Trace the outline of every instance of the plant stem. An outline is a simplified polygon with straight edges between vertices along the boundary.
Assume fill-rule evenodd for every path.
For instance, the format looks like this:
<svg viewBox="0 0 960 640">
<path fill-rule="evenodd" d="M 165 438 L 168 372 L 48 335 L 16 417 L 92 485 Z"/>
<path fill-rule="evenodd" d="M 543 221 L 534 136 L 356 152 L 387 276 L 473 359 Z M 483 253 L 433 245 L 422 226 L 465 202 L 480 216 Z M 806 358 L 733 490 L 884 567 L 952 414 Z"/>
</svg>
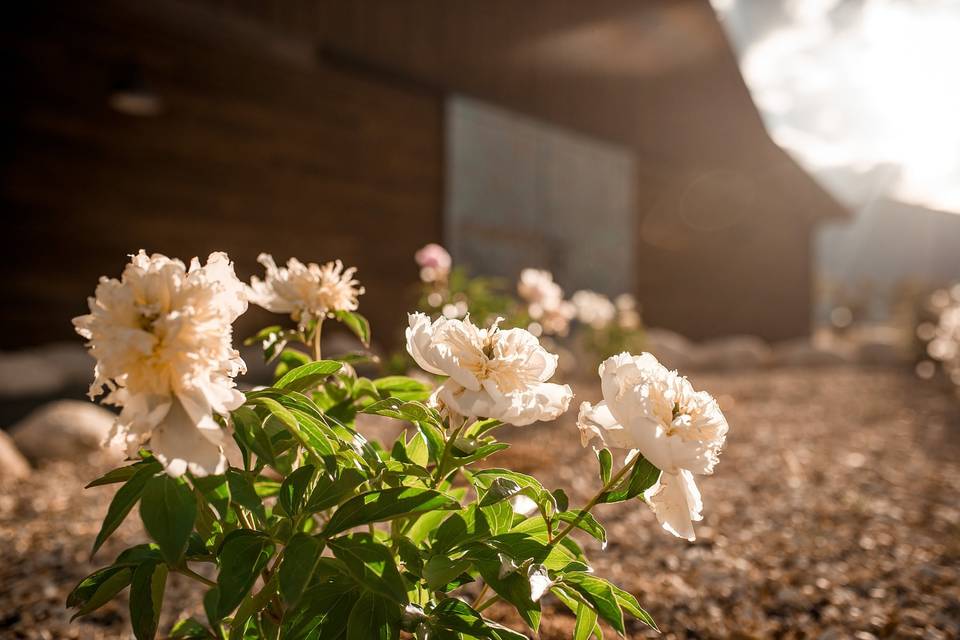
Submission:
<svg viewBox="0 0 960 640">
<path fill-rule="evenodd" d="M 549 543 L 551 546 L 557 543 L 569 534 L 598 503 L 602 496 L 617 485 L 624 476 L 628 472 L 633 468 L 642 457 L 638 452 L 631 461 L 618 471 L 584 507 L 580 509 L 576 518 L 557 534 Z"/>
<path fill-rule="evenodd" d="M 211 587 L 217 586 L 217 584 L 192 570 L 185 564 L 175 570 L 176 572 L 191 578 Z"/>
<path fill-rule="evenodd" d="M 324 318 L 321 316 L 317 321 L 313 336 L 313 353 L 315 361 L 321 361 L 321 331 Z"/>
<path fill-rule="evenodd" d="M 483 598 L 489 590 L 489 584 L 485 583 L 483 587 L 474 600 L 472 605 L 475 609 L 482 600 Z"/>
<path fill-rule="evenodd" d="M 500 596 L 496 594 L 490 598 L 483 603 L 474 608 L 477 612 L 481 612 L 488 608 L 493 604 L 499 600 L 500 600 Z"/>
<path fill-rule="evenodd" d="M 450 451 L 454 443 L 465 427 L 468 421 L 466 417 L 461 425 L 455 429 L 446 442 L 440 459 L 437 466 L 437 473 L 433 485 L 435 488 L 441 482 L 445 472 L 446 465 L 450 455 Z"/>
</svg>

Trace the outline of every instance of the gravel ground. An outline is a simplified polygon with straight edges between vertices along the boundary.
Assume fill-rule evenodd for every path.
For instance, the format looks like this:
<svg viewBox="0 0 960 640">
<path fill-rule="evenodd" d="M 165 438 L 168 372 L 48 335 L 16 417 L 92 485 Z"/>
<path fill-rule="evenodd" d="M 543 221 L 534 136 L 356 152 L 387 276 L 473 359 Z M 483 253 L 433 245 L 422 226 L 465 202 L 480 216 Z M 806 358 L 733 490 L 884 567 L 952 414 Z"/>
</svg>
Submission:
<svg viewBox="0 0 960 640">
<path fill-rule="evenodd" d="M 706 513 L 695 544 L 665 534 L 643 504 L 602 506 L 598 514 L 612 539 L 606 550 L 585 541 L 597 571 L 635 593 L 660 624 L 665 638 L 959 638 L 960 626 L 960 404 L 934 385 L 893 370 L 840 368 L 693 375 L 693 382 L 719 396 L 732 428 L 717 474 L 700 482 Z M 0 489 L 0 638 L 126 638 L 125 604 L 110 605 L 86 620 L 71 624 L 62 602 L 74 583 L 93 568 L 86 557 L 112 492 L 108 487 L 84 491 L 80 487 L 98 473 L 98 460 L 47 466 L 29 481 Z M 498 463 L 534 473 L 550 487 L 565 487 L 575 501 L 586 499 L 598 486 L 592 452 L 581 450 L 575 428 L 569 423 L 505 431 L 502 438 L 515 444 Z M 543 616 L 542 639 L 569 638 L 573 618 L 558 610 Z M 131 521 L 97 556 L 102 563 L 143 536 Z M 172 578 L 164 627 L 179 617 L 191 586 Z M 581 388 L 578 400 L 598 400 L 597 389 Z M 633 638 L 656 636 L 638 625 L 629 629 Z M 510 611 L 496 606 L 490 612 L 511 622 Z"/>
</svg>

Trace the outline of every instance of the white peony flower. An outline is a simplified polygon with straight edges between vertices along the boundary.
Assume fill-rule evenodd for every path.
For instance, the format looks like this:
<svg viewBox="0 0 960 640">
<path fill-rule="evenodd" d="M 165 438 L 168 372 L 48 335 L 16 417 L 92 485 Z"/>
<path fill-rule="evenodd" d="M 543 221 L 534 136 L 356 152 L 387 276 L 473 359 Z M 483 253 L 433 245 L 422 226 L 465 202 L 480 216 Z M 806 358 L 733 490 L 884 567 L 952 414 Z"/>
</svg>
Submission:
<svg viewBox="0 0 960 640">
<path fill-rule="evenodd" d="M 605 295 L 589 290 L 580 290 L 573 295 L 571 300 L 576 309 L 577 317 L 579 321 L 590 326 L 595 329 L 601 330 L 607 327 L 615 318 L 617 309 L 614 304 Z"/>
<path fill-rule="evenodd" d="M 468 318 L 459 320 L 442 317 L 433 322 L 421 312 L 409 315 L 409 326 L 406 332 L 407 350 L 421 368 L 430 373 L 450 377 L 434 392 L 434 401 L 456 415 L 467 417 L 496 419 L 519 426 L 554 419 L 567 410 L 573 394 L 569 386 L 547 383 L 556 370 L 557 356 L 546 351 L 532 334 L 522 329 L 499 330 L 497 321 L 488 329 L 477 328 Z"/>
<path fill-rule="evenodd" d="M 568 333 L 570 321 L 576 316 L 576 308 L 572 303 L 563 299 L 563 290 L 553 279 L 553 275 L 547 270 L 527 269 L 522 270 L 517 287 L 518 293 L 528 304 L 528 312 L 531 318 L 537 321 L 541 328 L 543 333 L 564 336 Z"/>
<path fill-rule="evenodd" d="M 715 399 L 707 393 L 695 391 L 687 379 L 667 369 L 648 352 L 639 356 L 623 353 L 603 361 L 599 369 L 604 400 L 596 405 L 584 402 L 581 406 L 578 422 L 584 446 L 596 436 L 613 447 L 636 450 L 662 471 L 659 483 L 650 489 L 646 496 L 662 526 L 675 535 L 691 540 L 695 537 L 692 522 L 701 520 L 702 503 L 692 475 L 712 473 L 728 431 L 728 425 Z"/>
<path fill-rule="evenodd" d="M 245 365 L 231 343 L 233 321 L 247 309 L 244 285 L 237 279 L 226 253 L 212 253 L 203 267 L 195 257 L 188 270 L 182 262 L 159 254 L 148 256 L 141 250 L 125 268 L 120 280 L 102 277 L 94 297 L 88 299 L 90 313 L 72 320 L 78 333 L 89 341 L 87 345 L 97 362 L 90 397 L 97 397 L 106 385 L 109 392 L 104 402 L 122 407 L 111 439 L 126 444 L 131 455 L 148 440 L 150 449 L 171 475 L 178 476 L 188 470 L 197 475 L 223 472 L 227 465 L 225 452 L 233 443 L 211 414 L 226 415 L 245 401 L 243 395 L 234 388 L 233 377 L 245 371 Z"/>
<path fill-rule="evenodd" d="M 278 267 L 271 255 L 263 253 L 257 259 L 266 268 L 265 281 L 253 276 L 249 289 L 249 300 L 273 313 L 290 314 L 303 330 L 311 321 L 323 318 L 334 311 L 355 311 L 358 307 L 358 298 L 365 290 L 354 277 L 357 268 L 344 269 L 343 263 L 339 260 L 320 265 L 313 263 L 305 265 L 295 258 L 289 258 L 286 267 Z"/>
</svg>

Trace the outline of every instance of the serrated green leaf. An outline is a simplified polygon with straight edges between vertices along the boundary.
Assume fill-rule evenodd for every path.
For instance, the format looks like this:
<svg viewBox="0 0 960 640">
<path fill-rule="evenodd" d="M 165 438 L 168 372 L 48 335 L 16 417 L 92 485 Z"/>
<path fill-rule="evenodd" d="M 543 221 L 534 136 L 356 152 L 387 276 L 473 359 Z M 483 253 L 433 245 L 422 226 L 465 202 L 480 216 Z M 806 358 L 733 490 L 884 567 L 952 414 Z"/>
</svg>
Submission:
<svg viewBox="0 0 960 640">
<path fill-rule="evenodd" d="M 435 490 L 406 487 L 399 487 L 372 491 L 356 496 L 341 505 L 331 517 L 324 530 L 324 535 L 331 536 L 356 526 L 377 522 L 387 521 L 414 514 L 438 510 L 456 509 L 460 506 L 457 501 Z"/>
<path fill-rule="evenodd" d="M 146 531 L 157 544 L 164 559 L 169 566 L 178 567 L 185 552 L 197 515 L 197 503 L 194 494 L 182 479 L 176 479 L 166 475 L 158 475 L 150 478 L 145 485 L 140 503 L 140 514 Z"/>
<path fill-rule="evenodd" d="M 653 629 L 659 632 L 659 630 L 652 616 L 640 606 L 638 601 L 633 595 L 611 583 L 610 585 L 618 602 L 623 610 L 635 617 Z"/>
<path fill-rule="evenodd" d="M 168 570 L 165 564 L 154 562 L 144 562 L 135 569 L 132 578 L 129 601 L 129 606 L 131 626 L 137 640 L 152 640 L 156 635 L 159 622 Z"/>
<path fill-rule="evenodd" d="M 108 538 L 121 524 L 140 498 L 149 479 L 162 470 L 162 466 L 157 462 L 152 462 L 138 468 L 134 473 L 116 493 L 110 503 L 107 513 L 94 543 L 91 553 L 91 558 Z"/>
</svg>

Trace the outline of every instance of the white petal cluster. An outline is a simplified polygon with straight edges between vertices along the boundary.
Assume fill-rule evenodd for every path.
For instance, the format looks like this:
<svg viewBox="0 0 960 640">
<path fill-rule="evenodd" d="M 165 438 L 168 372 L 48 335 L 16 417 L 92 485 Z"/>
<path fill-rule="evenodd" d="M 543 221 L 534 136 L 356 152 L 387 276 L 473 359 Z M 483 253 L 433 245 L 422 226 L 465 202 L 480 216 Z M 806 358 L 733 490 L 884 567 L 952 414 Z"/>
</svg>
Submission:
<svg viewBox="0 0 960 640">
<path fill-rule="evenodd" d="M 407 350 L 421 368 L 430 373 L 449 377 L 434 393 L 435 402 L 450 412 L 459 416 L 478 418 L 493 418 L 517 426 L 554 419 L 567 410 L 573 395 L 569 386 L 547 383 L 556 370 L 557 356 L 546 351 L 532 334 L 522 329 L 499 330 L 497 321 L 488 329 L 477 328 L 469 319 L 459 320 L 442 317 L 433 322 L 421 312 L 409 315 L 409 326 L 406 331 Z"/>
<path fill-rule="evenodd" d="M 231 342 L 233 321 L 248 308 L 243 284 L 238 280 L 226 253 L 212 253 L 203 267 L 195 257 L 188 268 L 180 261 L 158 254 L 148 256 L 142 250 L 127 264 L 120 279 L 101 278 L 94 297 L 88 299 L 90 313 L 72 320 L 78 333 L 89 341 L 87 345 L 97 362 L 90 397 L 96 397 L 107 387 L 105 402 L 123 407 L 113 433 L 113 441 L 125 443 L 131 454 L 148 441 L 150 449 L 171 475 L 180 475 L 188 470 L 197 475 L 223 472 L 227 466 L 224 451 L 234 443 L 213 417 L 214 412 L 223 415 L 243 404 L 243 395 L 235 389 L 233 378 L 246 368 Z"/>
<path fill-rule="evenodd" d="M 569 324 L 576 314 L 576 308 L 571 302 L 564 300 L 564 294 L 562 288 L 554 281 L 552 273 L 548 271 L 528 268 L 521 272 L 517 287 L 518 293 L 527 303 L 529 316 L 539 323 L 544 334 L 564 336 L 569 332 Z"/>
<path fill-rule="evenodd" d="M 606 328 L 615 318 L 617 314 L 617 308 L 609 298 L 602 294 L 588 290 L 580 290 L 573 295 L 571 300 L 576 310 L 577 320 L 598 330 Z"/>
<path fill-rule="evenodd" d="M 334 311 L 355 311 L 358 307 L 358 297 L 364 293 L 364 289 L 354 277 L 357 268 L 344 269 L 343 263 L 339 260 L 320 265 L 314 263 L 304 264 L 295 258 L 290 258 L 285 267 L 278 267 L 271 255 L 263 253 L 257 259 L 266 268 L 265 281 L 253 276 L 251 280 L 249 295 L 250 301 L 274 313 L 289 314 L 304 329 L 311 321 L 323 318 Z"/>
<path fill-rule="evenodd" d="M 581 405 L 578 422 L 584 446 L 595 437 L 614 447 L 636 450 L 662 471 L 659 483 L 650 489 L 646 496 L 662 526 L 675 535 L 692 541 L 695 537 L 692 522 L 701 520 L 702 504 L 693 474 L 711 474 L 716 464 L 728 430 L 727 422 L 714 398 L 707 393 L 695 391 L 687 379 L 667 369 L 647 352 L 639 356 L 623 353 L 605 360 L 599 367 L 603 400 L 594 406 L 586 402 Z"/>
</svg>

